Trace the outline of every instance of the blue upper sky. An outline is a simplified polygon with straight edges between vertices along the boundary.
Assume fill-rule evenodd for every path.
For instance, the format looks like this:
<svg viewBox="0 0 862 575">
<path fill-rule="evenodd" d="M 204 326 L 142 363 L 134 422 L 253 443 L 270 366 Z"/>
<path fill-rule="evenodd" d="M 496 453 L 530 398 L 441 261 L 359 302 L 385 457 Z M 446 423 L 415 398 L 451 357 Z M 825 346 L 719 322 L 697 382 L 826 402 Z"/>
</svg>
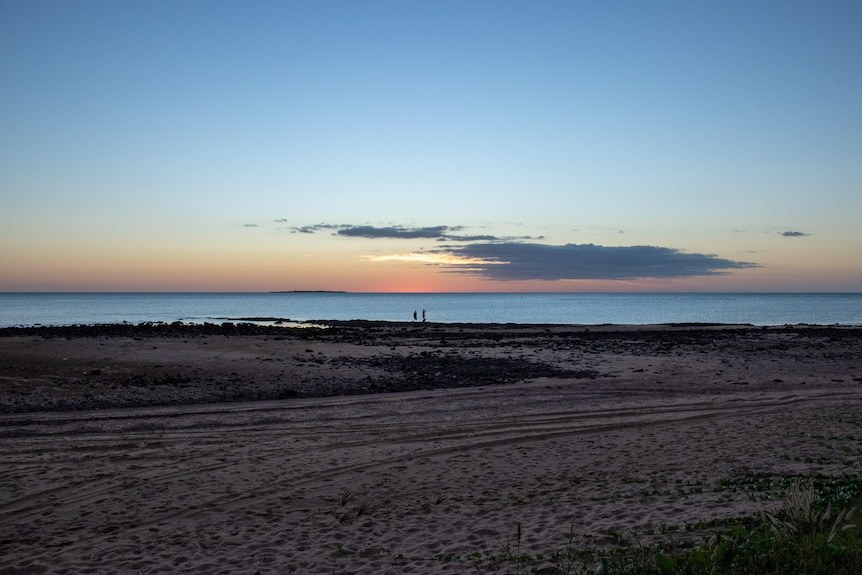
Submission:
<svg viewBox="0 0 862 575">
<path fill-rule="evenodd" d="M 0 290 L 348 289 L 367 290 L 612 290 L 862 291 L 862 33 L 862 2 L 300 2 L 0 1 L 0 6 Z"/>
</svg>

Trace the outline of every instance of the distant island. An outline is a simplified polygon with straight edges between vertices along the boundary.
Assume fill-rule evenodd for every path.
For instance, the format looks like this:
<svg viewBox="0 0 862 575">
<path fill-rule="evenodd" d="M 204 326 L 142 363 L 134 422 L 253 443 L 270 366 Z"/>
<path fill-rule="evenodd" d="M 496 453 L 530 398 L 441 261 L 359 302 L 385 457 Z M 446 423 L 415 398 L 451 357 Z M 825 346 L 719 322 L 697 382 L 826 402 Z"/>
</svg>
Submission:
<svg viewBox="0 0 862 575">
<path fill-rule="evenodd" d="M 315 294 L 324 293 L 349 293 L 345 291 L 331 290 L 286 290 L 284 291 L 272 291 L 266 293 L 277 294 L 281 294 L 290 293 L 294 294 L 303 293 L 311 293 Z"/>
</svg>

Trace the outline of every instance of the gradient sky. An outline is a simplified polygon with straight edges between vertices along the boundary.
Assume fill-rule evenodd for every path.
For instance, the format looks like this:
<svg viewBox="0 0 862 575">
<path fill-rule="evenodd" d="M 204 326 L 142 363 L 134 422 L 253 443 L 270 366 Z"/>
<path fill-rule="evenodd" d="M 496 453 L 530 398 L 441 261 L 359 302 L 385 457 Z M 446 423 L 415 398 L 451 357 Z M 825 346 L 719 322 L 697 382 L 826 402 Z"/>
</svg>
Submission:
<svg viewBox="0 0 862 575">
<path fill-rule="evenodd" d="M 862 1 L 773 1 L 667 2 L 349 1 L 277 2 L 0 0 L 0 291 L 252 291 L 291 290 L 420 291 L 862 291 Z"/>
</svg>

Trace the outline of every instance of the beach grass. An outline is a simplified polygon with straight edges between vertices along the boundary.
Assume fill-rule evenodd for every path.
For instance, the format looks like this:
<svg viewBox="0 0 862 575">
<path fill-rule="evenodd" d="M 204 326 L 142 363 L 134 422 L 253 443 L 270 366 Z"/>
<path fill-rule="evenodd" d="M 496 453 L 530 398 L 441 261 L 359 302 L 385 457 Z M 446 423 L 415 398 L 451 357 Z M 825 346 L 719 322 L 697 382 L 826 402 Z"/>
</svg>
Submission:
<svg viewBox="0 0 862 575">
<path fill-rule="evenodd" d="M 426 557 L 425 561 L 450 564 L 454 568 L 467 567 L 469 572 L 490 573 L 556 575 L 637 575 L 648 574 L 671 575 L 846 575 L 856 574 L 862 562 L 862 479 L 856 476 L 799 478 L 784 476 L 767 478 L 759 476 L 737 481 L 771 496 L 780 485 L 781 506 L 772 513 L 710 521 L 705 523 L 662 526 L 654 531 L 668 537 L 647 544 L 637 541 L 637 533 L 625 534 L 612 531 L 602 534 L 579 534 L 571 527 L 561 543 L 548 545 L 545 551 L 537 551 L 534 545 L 529 550 L 522 540 L 523 524 L 517 523 L 510 539 L 495 553 L 483 553 L 477 550 Z M 367 556 L 368 550 L 350 550 L 338 543 L 339 553 Z M 393 562 L 419 559 L 397 554 Z M 389 554 L 381 549 L 373 549 L 378 554 Z M 601 544 L 613 539 L 614 545 Z"/>
<path fill-rule="evenodd" d="M 666 575 L 798 575 L 849 575 L 857 573 L 862 561 L 862 531 L 858 522 L 862 503 L 862 479 L 846 477 L 833 480 L 813 478 L 803 482 L 796 479 L 785 492 L 780 510 L 772 514 L 763 513 L 758 517 L 746 517 L 721 521 L 711 534 L 698 541 L 679 543 L 668 541 L 651 545 L 636 545 L 610 550 L 589 546 L 590 539 L 570 532 L 565 543 L 549 553 L 528 554 L 520 551 L 520 524 L 517 529 L 516 544 L 506 546 L 503 555 L 515 574 L 540 573 L 547 575 L 568 575 L 594 573 L 604 575 L 637 575 L 647 573 Z M 676 532 L 680 529 L 667 528 L 665 532 Z"/>
</svg>

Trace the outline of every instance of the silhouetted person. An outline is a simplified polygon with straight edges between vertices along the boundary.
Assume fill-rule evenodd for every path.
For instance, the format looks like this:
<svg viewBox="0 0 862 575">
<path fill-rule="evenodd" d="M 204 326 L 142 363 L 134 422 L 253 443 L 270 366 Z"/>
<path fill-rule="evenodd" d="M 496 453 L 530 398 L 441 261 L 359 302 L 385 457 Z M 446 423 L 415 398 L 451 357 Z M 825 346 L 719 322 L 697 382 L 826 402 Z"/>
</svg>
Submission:
<svg viewBox="0 0 862 575">
<path fill-rule="evenodd" d="M 422 321 L 425 322 L 426 320 L 426 311 L 424 308 L 422 311 Z"/>
<path fill-rule="evenodd" d="M 413 316 L 413 320 L 416 321 L 417 319 L 417 313 L 414 309 Z"/>
</svg>

